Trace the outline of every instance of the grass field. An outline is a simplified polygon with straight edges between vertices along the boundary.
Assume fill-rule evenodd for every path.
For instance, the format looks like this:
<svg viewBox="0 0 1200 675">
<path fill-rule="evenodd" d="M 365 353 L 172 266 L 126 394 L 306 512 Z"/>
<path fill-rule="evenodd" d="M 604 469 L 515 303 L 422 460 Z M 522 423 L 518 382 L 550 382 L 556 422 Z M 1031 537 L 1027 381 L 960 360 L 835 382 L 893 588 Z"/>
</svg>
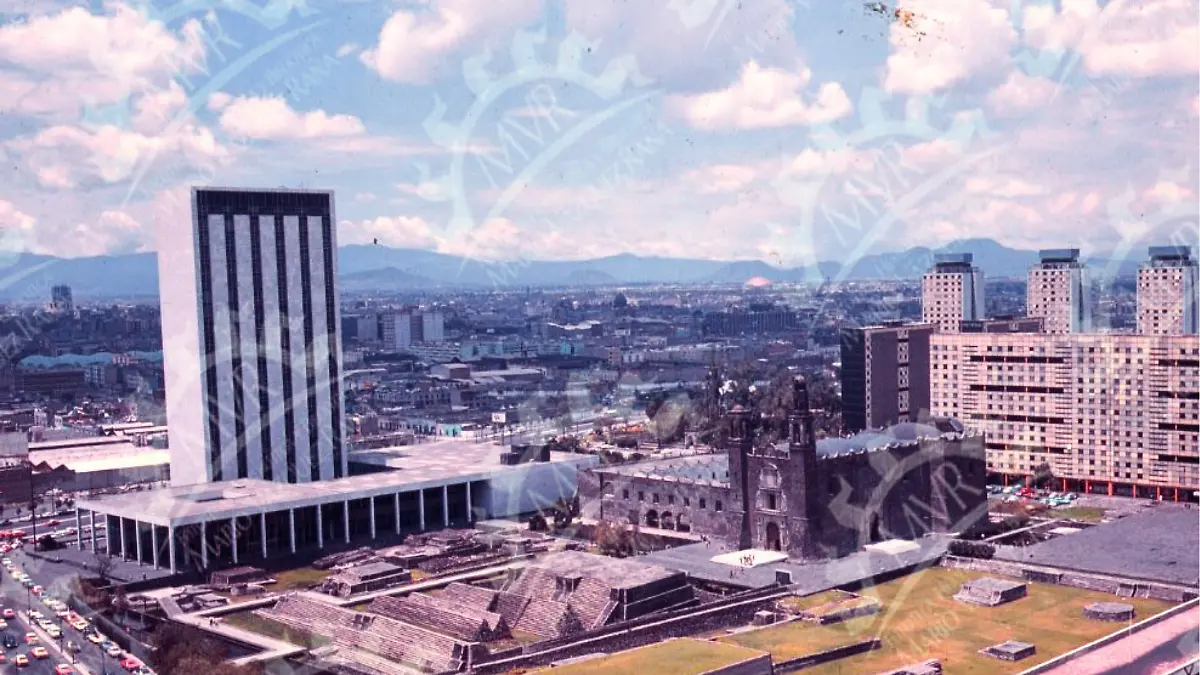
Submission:
<svg viewBox="0 0 1200 675">
<path fill-rule="evenodd" d="M 838 600 L 843 597 L 841 593 L 837 591 L 826 591 L 809 596 L 799 597 L 794 596 L 782 599 L 777 604 L 789 611 L 797 613 L 815 608 L 824 604 Z"/>
<path fill-rule="evenodd" d="M 329 576 L 329 572 L 309 567 L 305 567 L 276 573 L 271 575 L 276 579 L 276 583 L 268 587 L 268 590 L 275 592 L 282 592 L 295 589 L 302 589 L 320 582 Z"/>
<path fill-rule="evenodd" d="M 1052 510 L 1049 515 L 1058 518 L 1067 518 L 1089 523 L 1099 523 L 1105 515 L 1105 510 L 1097 507 L 1088 507 L 1074 506 L 1062 508 Z"/>
<path fill-rule="evenodd" d="M 326 637 L 295 629 L 275 621 L 258 616 L 249 611 L 245 611 L 227 615 L 222 618 L 223 622 L 255 633 L 294 644 L 308 649 L 312 649 L 331 644 L 331 640 Z"/>
<path fill-rule="evenodd" d="M 947 675 L 983 675 L 1016 673 L 1121 628 L 1123 624 L 1092 621 L 1082 618 L 1082 607 L 1096 601 L 1116 601 L 1115 596 L 1056 586 L 1029 583 L 1027 597 L 996 608 L 976 607 L 951 599 L 963 582 L 983 575 L 973 572 L 934 568 L 878 586 L 862 595 L 876 595 L 884 605 L 880 614 L 827 626 L 796 622 L 726 637 L 721 641 L 772 653 L 775 662 L 879 636 L 883 641 L 883 649 L 805 670 L 808 675 L 835 675 L 878 672 L 933 658 L 941 659 Z M 1011 639 L 1034 643 L 1038 653 L 1033 657 L 1013 664 L 978 655 L 977 650 Z M 1136 607 L 1136 622 L 1171 607 L 1170 603 L 1139 599 L 1118 599 Z"/>
<path fill-rule="evenodd" d="M 733 645 L 688 639 L 679 639 L 660 643 L 572 665 L 534 671 L 540 675 L 551 673 L 555 675 L 644 675 L 652 673 L 656 675 L 695 675 L 750 659 L 762 653 Z"/>
</svg>

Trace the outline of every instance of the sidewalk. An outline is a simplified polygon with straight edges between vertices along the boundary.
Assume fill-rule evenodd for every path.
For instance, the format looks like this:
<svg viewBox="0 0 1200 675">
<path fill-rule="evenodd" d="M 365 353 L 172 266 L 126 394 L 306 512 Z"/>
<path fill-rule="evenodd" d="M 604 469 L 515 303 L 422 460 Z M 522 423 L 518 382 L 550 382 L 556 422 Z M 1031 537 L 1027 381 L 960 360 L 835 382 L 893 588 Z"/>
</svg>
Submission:
<svg viewBox="0 0 1200 675">
<path fill-rule="evenodd" d="M 261 648 L 264 652 L 238 659 L 232 662 L 241 665 L 257 661 L 288 657 L 303 654 L 306 650 L 301 647 L 218 621 L 214 624 L 211 617 L 194 614 L 187 614 L 174 617 L 174 620 L 207 631 L 218 634 L 243 643 L 254 645 Z"/>
</svg>

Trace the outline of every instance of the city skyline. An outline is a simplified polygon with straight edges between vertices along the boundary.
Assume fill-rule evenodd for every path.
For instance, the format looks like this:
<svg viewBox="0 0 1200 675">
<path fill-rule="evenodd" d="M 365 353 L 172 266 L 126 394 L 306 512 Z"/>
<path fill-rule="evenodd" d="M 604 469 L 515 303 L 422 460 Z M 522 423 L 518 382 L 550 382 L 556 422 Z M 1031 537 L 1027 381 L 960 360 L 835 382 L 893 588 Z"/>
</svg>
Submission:
<svg viewBox="0 0 1200 675">
<path fill-rule="evenodd" d="M 153 18 L 131 4 L 79 7 L 77 2 L 46 0 L 9 9 L 0 28 L 0 74 L 15 93 L 0 135 L 10 189 L 0 196 L 1 249 L 72 256 L 154 249 L 154 223 L 179 221 L 193 184 L 320 187 L 344 194 L 337 234 L 342 242 L 412 247 L 484 259 L 576 259 L 626 252 L 707 259 L 758 259 L 785 267 L 978 236 L 1029 249 L 1075 246 L 1123 254 L 1126 243 L 1196 239 L 1197 58 L 1193 17 L 1167 2 L 1054 8 L 997 2 L 921 3 L 906 22 L 864 7 L 772 2 L 728 14 L 711 2 L 635 7 L 513 0 L 470 12 L 459 0 L 399 9 L 322 2 L 156 9 Z M 630 25 L 663 25 L 663 35 L 621 29 Z M 55 50 L 35 49 L 56 34 Z"/>
</svg>

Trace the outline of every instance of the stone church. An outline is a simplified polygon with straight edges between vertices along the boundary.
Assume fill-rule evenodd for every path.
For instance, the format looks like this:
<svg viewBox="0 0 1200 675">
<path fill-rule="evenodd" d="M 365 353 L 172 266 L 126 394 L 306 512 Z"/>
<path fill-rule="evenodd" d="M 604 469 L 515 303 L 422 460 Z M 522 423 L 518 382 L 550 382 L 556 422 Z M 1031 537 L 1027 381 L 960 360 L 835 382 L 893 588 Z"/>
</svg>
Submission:
<svg viewBox="0 0 1200 675">
<path fill-rule="evenodd" d="M 731 548 L 779 550 L 800 561 L 845 556 L 870 543 L 891 539 L 916 539 L 930 533 L 959 532 L 987 517 L 985 437 L 967 432 L 953 419 L 929 419 L 922 423 L 906 423 L 845 438 L 815 439 L 805 380 L 796 376 L 786 441 L 773 444 L 755 443 L 750 412 L 736 405 L 727 414 L 731 437 L 722 453 L 592 468 L 579 478 L 581 495 L 589 504 L 588 515 L 615 522 L 637 522 L 640 527 L 692 532 L 726 540 Z"/>
</svg>

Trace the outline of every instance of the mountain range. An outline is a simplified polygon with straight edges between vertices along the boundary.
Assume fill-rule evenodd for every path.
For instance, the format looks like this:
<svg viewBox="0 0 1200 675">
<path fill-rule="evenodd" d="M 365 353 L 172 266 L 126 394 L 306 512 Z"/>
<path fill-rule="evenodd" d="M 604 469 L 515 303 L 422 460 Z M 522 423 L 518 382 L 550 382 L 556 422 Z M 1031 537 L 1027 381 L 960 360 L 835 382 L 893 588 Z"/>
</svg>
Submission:
<svg viewBox="0 0 1200 675">
<path fill-rule="evenodd" d="M 934 254 L 969 252 L 988 278 L 1024 278 L 1030 265 L 1039 260 L 1037 251 L 1010 248 L 989 239 L 958 240 L 938 249 L 916 247 L 903 251 L 867 255 L 847 266 L 837 262 L 822 262 L 812 267 L 781 268 L 759 260 L 722 261 L 638 256 L 630 253 L 588 260 L 487 262 L 423 250 L 391 248 L 377 245 L 349 245 L 339 248 L 339 282 L 343 293 L 416 291 L 425 289 L 480 288 L 518 286 L 651 284 L 656 283 L 741 283 L 753 277 L 763 277 L 774 282 L 819 282 L 826 280 L 916 279 L 932 265 Z M 48 299 L 50 285 L 68 284 L 79 298 L 134 298 L 158 295 L 158 267 L 154 252 L 79 258 L 60 258 L 30 254 L 0 256 L 0 299 L 35 301 Z M 1135 273 L 1140 259 L 1112 261 L 1102 256 L 1086 260 L 1090 267 L 1105 274 L 1122 276 Z"/>
</svg>

